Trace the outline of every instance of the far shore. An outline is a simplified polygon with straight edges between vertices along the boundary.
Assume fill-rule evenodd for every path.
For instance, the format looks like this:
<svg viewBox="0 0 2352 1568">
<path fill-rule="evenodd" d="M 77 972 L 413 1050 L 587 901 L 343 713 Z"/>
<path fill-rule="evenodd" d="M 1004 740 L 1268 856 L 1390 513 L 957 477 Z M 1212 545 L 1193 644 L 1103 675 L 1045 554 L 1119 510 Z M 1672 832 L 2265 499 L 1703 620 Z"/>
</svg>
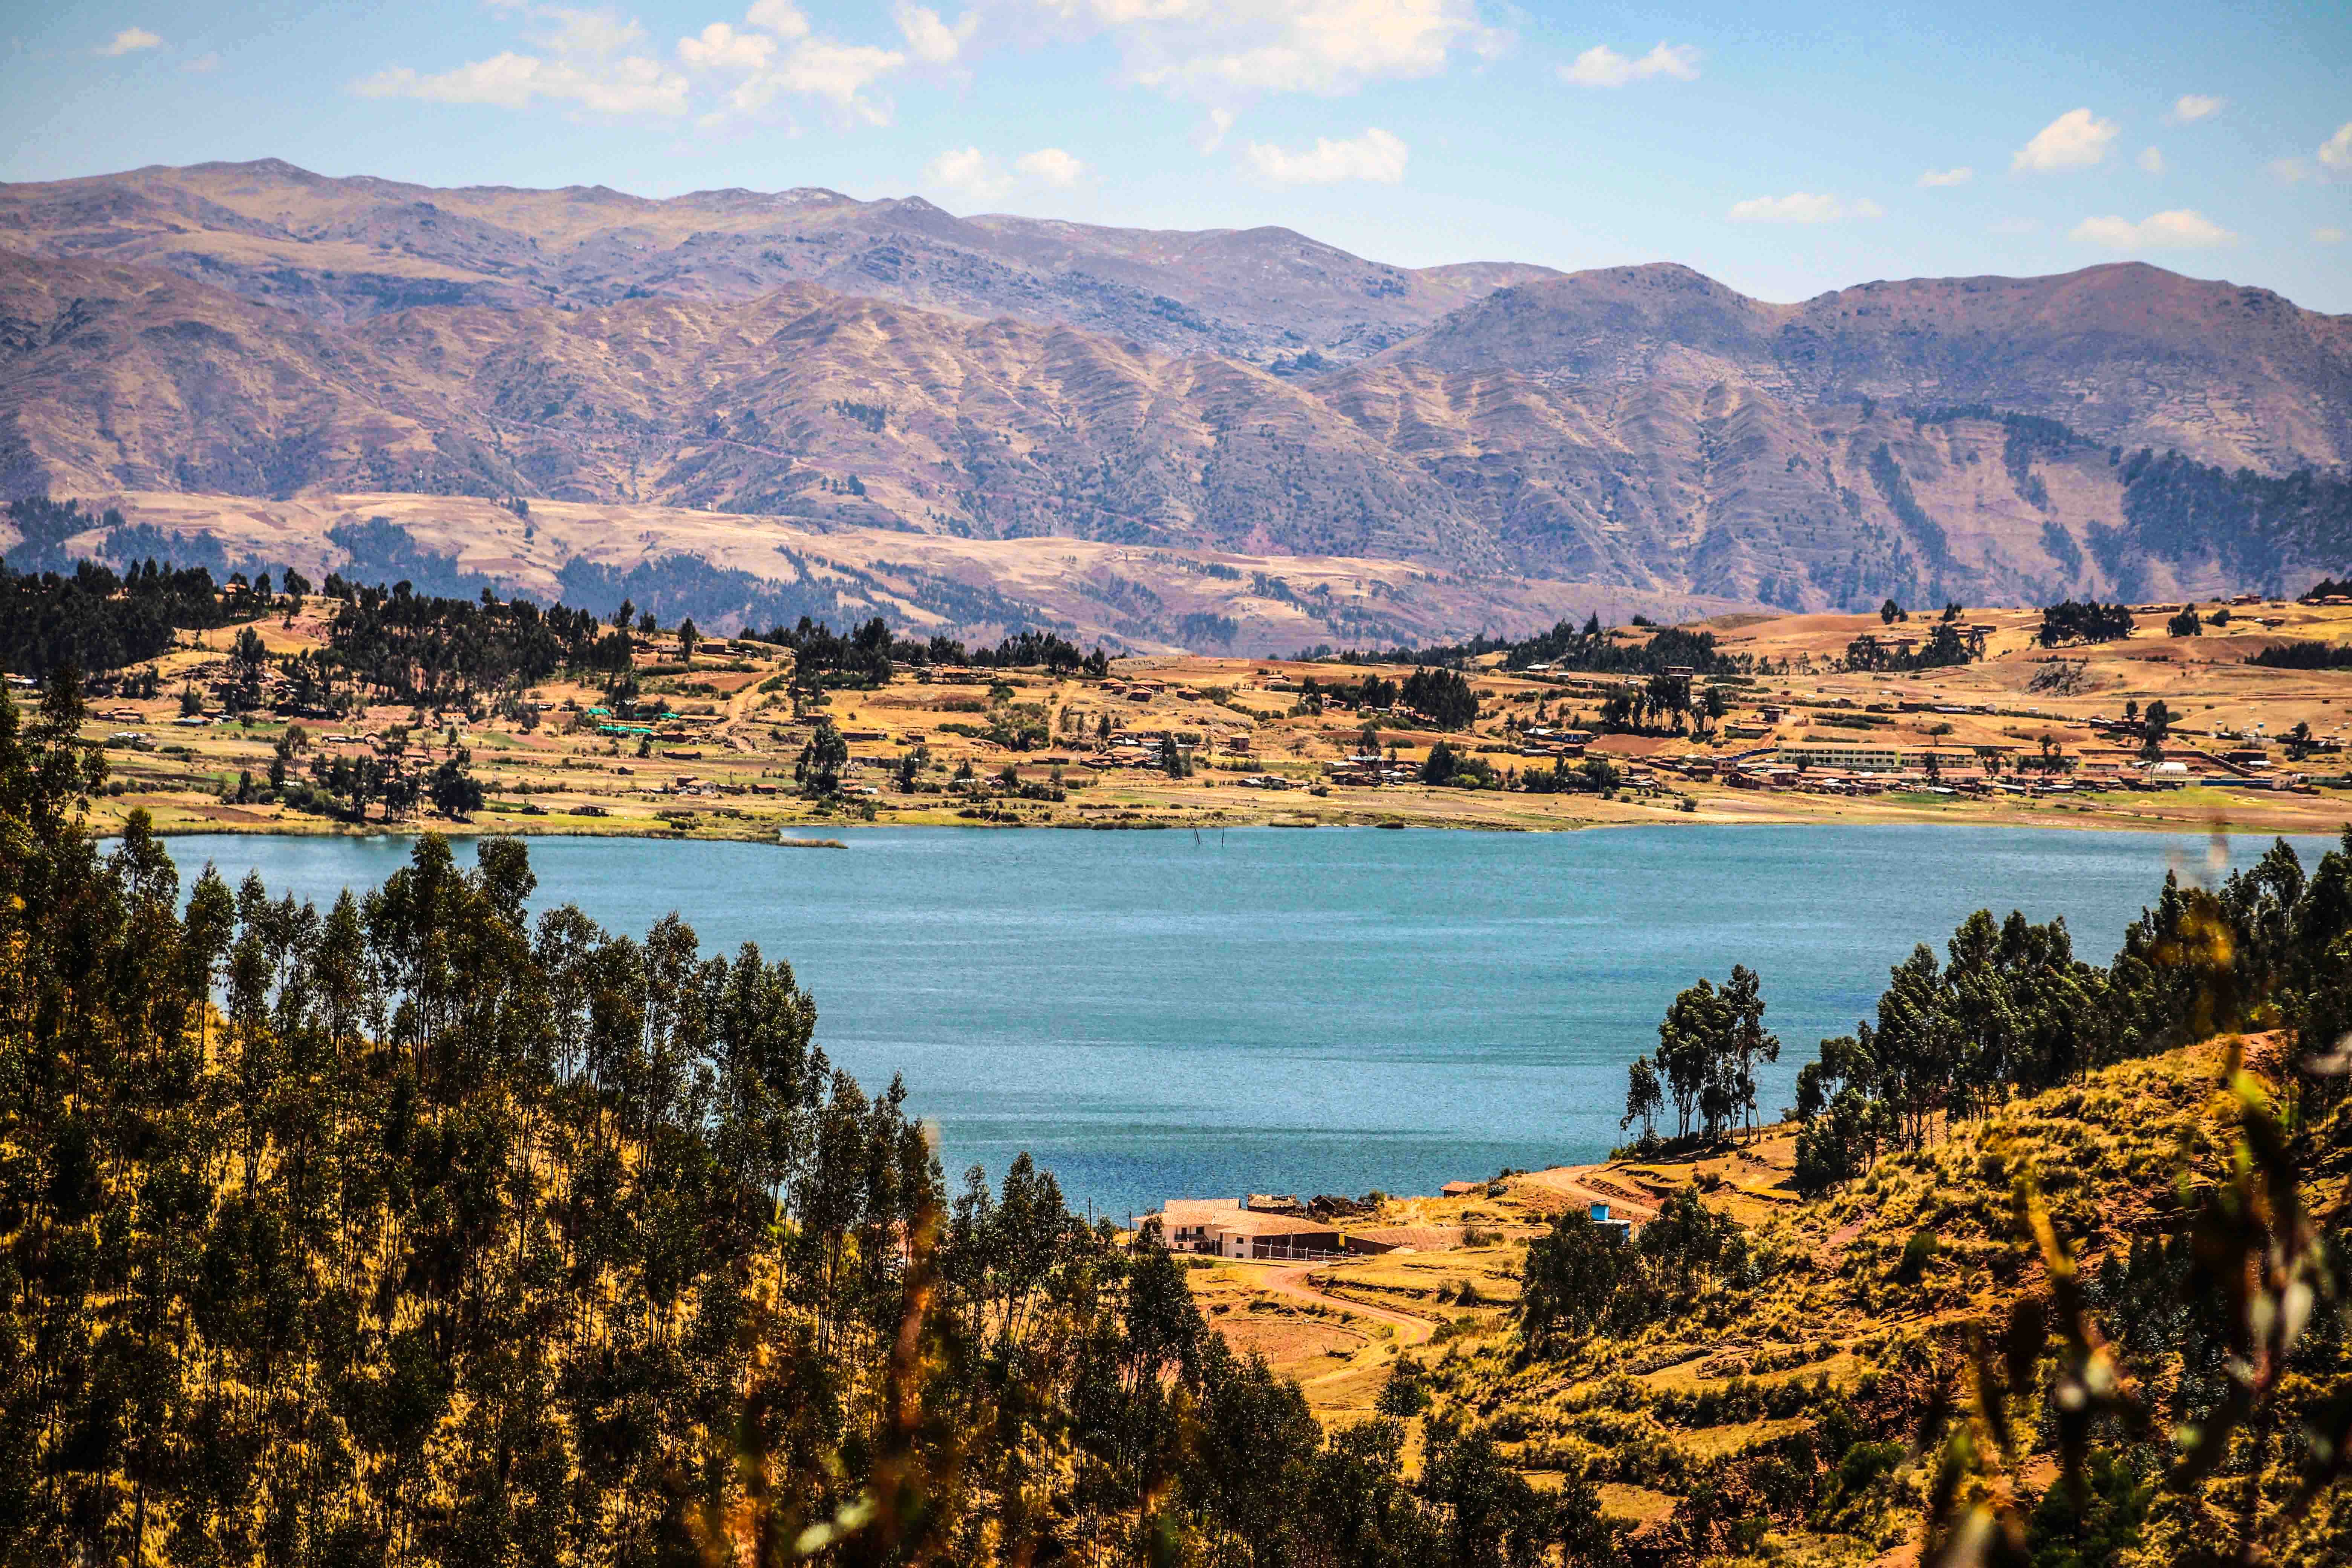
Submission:
<svg viewBox="0 0 2352 1568">
<path fill-rule="evenodd" d="M 2332 835 L 2352 824 L 2352 792 L 2330 790 L 2313 795 L 2254 800 L 2214 791 L 2179 792 L 2171 797 L 2096 796 L 2040 805 L 1962 801 L 1916 805 L 1889 801 L 1840 802 L 1844 810 L 1774 809 L 1774 802 L 1732 797 L 1717 803 L 1702 795 L 1697 811 L 1650 809 L 1591 816 L 1423 810 L 1405 799 L 1381 812 L 1336 808 L 1307 817 L 1300 811 L 1171 813 L 1129 820 L 1024 817 L 973 820 L 945 811 L 896 813 L 873 822 L 807 816 L 749 821 L 702 818 L 689 829 L 622 820 L 551 822 L 537 817 L 487 814 L 465 820 L 431 816 L 362 826 L 295 814 L 266 817 L 245 812 L 149 807 L 156 833 L 165 837 L 236 834 L 268 837 L 407 837 L 433 832 L 454 837 L 499 836 L 759 843 L 792 847 L 877 828 L 904 827 L 1097 832 L 1339 828 L 1509 833 L 1549 833 L 1643 826 L 1684 828 L 1770 826 L 1860 827 L 1891 826 L 2029 828 L 2053 831 Z M 106 810 L 107 801 L 93 811 L 93 822 L 103 834 L 118 831 L 125 812 Z"/>
<path fill-rule="evenodd" d="M 186 637 L 138 685 L 94 682 L 85 739 L 109 763 L 92 820 L 103 830 L 144 808 L 159 832 L 329 835 L 429 831 L 756 841 L 824 837 L 866 825 L 1126 830 L 1359 826 L 1545 832 L 1641 825 L 1948 825 L 2166 832 L 2333 833 L 2352 817 L 2344 674 L 2251 662 L 2279 638 L 2352 638 L 2352 605 L 2274 603 L 2247 607 L 2207 635 L 2168 635 L 2163 605 L 2141 607 L 2129 637 L 2045 648 L 2040 611 L 2000 607 L 1964 612 L 1980 658 L 1922 669 L 1855 667 L 1887 628 L 1880 616 L 1729 616 L 1685 629 L 1717 663 L 1713 673 L 1652 676 L 1507 663 L 1500 653 L 1465 661 L 1447 712 L 1425 714 L 1400 699 L 1417 667 L 1391 662 L 1144 655 L 1083 668 L 904 664 L 821 690 L 790 648 L 752 639 L 635 636 L 625 679 L 567 671 L 507 692 L 393 700 L 373 686 L 305 710 L 279 674 L 240 699 L 220 631 Z M 240 630 L 276 660 L 318 653 L 331 635 L 339 606 L 313 596 Z M 380 818 L 390 777 L 409 786 L 397 821 L 355 821 L 350 789 L 362 774 L 380 781 L 360 804 Z M 418 783 L 448 769 L 462 771 L 474 800 L 442 816 Z M 1656 634 L 1643 627 L 1606 640 L 1621 652 Z M 1646 708 L 1662 680 L 1677 702 Z"/>
</svg>

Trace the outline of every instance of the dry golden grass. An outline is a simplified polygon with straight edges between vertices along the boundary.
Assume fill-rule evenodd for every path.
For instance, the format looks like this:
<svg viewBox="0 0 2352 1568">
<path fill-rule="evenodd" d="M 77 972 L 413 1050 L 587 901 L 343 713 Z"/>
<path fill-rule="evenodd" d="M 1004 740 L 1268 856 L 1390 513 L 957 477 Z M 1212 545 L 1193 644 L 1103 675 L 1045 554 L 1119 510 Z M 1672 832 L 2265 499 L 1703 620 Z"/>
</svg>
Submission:
<svg viewBox="0 0 2352 1568">
<path fill-rule="evenodd" d="M 1638 1525 L 1665 1519 L 1672 1511 L 1675 1500 L 1665 1493 L 1630 1484 L 1612 1482 L 1599 1487 L 1604 1511 L 1611 1517 Z M 1528 1471 L 1531 1480 L 1548 1477 L 1555 1488 L 1559 1483 L 1559 1472 Z"/>
<path fill-rule="evenodd" d="M 1512 1331 L 1480 1332 L 1408 1352 L 1427 1365 L 1439 1395 L 1433 1417 L 1486 1430 L 1535 1475 L 1591 1465 L 1613 1515 L 1653 1525 L 1708 1470 L 1811 1426 L 1833 1400 L 1861 1408 L 1929 1371 L 1971 1321 L 1981 1321 L 2039 1275 L 2012 1232 L 2011 1178 L 2032 1173 L 2077 1256 L 2091 1267 L 2135 1236 L 2161 1228 L 2181 1160 L 2215 1169 L 2231 1132 L 2215 1094 L 2223 1047 L 2211 1043 L 2099 1070 L 2084 1082 L 2014 1102 L 1981 1121 L 1944 1127 L 1926 1149 L 1885 1154 L 1859 1181 L 1826 1198 L 1801 1202 L 1772 1186 L 1791 1142 L 1780 1129 L 1736 1152 L 1538 1173 L 1511 1184 L 1534 1207 L 1597 1182 L 1657 1194 L 1694 1186 L 1706 1204 L 1742 1217 L 1760 1265 L 1750 1284 L 1716 1287 L 1623 1339 L 1599 1338 L 1560 1359 L 1525 1359 Z M 1865 1562 L 1916 1535 L 1918 1475 L 1907 1465 L 1859 1511 L 1773 1536 L 1775 1560 L 1827 1564 Z M 1923 1227 L 1937 1237 L 1936 1254 L 1913 1277 L 1901 1268 L 1906 1242 Z M 2271 1060 L 2276 1041 L 2256 1036 L 2246 1055 L 2256 1065 Z"/>
<path fill-rule="evenodd" d="M 1691 1458 L 1697 1460 L 1717 1459 L 1732 1456 L 1810 1426 L 1811 1416 L 1799 1415 L 1774 1419 L 1764 1419 L 1702 1429 L 1677 1438 L 1678 1446 Z"/>
<path fill-rule="evenodd" d="M 1279 1373 L 1303 1380 L 1332 1369 L 1333 1360 L 1345 1363 L 1370 1342 L 1367 1335 L 1331 1321 L 1308 1317 L 1267 1302 L 1261 1309 L 1229 1312 L 1213 1319 L 1213 1326 L 1237 1352 L 1260 1354 Z"/>
</svg>

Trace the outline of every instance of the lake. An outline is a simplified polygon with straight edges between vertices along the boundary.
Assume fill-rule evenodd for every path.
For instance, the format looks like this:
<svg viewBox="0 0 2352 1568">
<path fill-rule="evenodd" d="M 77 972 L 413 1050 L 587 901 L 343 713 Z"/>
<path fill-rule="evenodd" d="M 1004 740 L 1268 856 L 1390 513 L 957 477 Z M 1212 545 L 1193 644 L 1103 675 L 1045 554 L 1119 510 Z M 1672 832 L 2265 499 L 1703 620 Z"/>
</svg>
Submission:
<svg viewBox="0 0 2352 1568">
<path fill-rule="evenodd" d="M 1916 941 L 1937 945 L 1975 908 L 2067 919 L 2081 956 L 2104 963 L 2171 865 L 2201 867 L 2207 842 L 2177 836 L 1936 826 L 1675 826 L 1534 835 L 1368 829 L 1094 832 L 881 829 L 843 832 L 846 851 L 622 838 L 532 839 L 540 908 L 572 900 L 610 930 L 636 934 L 674 909 L 718 952 L 749 940 L 792 963 L 819 1007 L 819 1043 L 872 1090 L 903 1072 L 914 1110 L 937 1121 L 950 1182 L 973 1161 L 997 1173 L 1022 1149 L 1057 1173 L 1072 1203 L 1124 1217 L 1171 1195 L 1434 1191 L 1444 1181 L 1601 1157 L 1618 1141 L 1626 1063 L 1654 1044 L 1656 1022 L 1676 989 L 1741 962 L 1759 971 L 1783 1053 L 1759 1096 L 1768 1114 L 1792 1101 L 1795 1072 L 1824 1035 L 1849 1032 Z M 186 881 L 205 861 L 325 904 L 341 887 L 374 885 L 408 856 L 406 838 L 193 837 L 167 841 Z M 2268 843 L 2250 837 L 2230 846 L 2242 865 Z M 2308 866 L 2329 844 L 2295 839 Z"/>
</svg>

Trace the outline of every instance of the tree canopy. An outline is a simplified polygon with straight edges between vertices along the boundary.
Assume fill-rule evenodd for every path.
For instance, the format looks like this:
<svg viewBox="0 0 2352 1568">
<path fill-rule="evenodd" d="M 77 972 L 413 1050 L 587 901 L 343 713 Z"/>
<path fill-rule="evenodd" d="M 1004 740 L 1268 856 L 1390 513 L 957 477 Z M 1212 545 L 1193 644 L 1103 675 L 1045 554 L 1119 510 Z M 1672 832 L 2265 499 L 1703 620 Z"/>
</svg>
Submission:
<svg viewBox="0 0 2352 1568">
<path fill-rule="evenodd" d="M 1542 1493 L 1482 1435 L 1433 1432 L 1418 1479 L 1404 1473 L 1402 1426 L 1383 1417 L 1325 1436 L 1297 1388 L 1206 1331 L 1179 1263 L 1150 1227 L 1129 1244 L 1070 1214 L 1052 1176 L 1020 1156 L 994 1186 L 974 1167 L 951 1197 L 901 1083 L 870 1093 L 817 1045 L 817 1008 L 787 963 L 757 950 L 709 954 L 677 914 L 635 938 L 605 932 L 570 904 L 530 913 L 538 879 L 520 840 L 480 839 L 470 868 L 434 836 L 377 889 L 317 906 L 205 870 L 186 888 L 142 814 L 102 855 L 79 816 L 104 767 L 75 737 L 85 709 L 68 672 L 29 717 L 0 693 L 0 1563 L 377 1565 L 1157 1562 L 1504 1566 L 1608 1559 L 1612 1536 L 1582 1477 Z"/>
<path fill-rule="evenodd" d="M 2159 899 L 2127 929 L 2122 948 L 2105 968 L 2077 959 L 2063 920 L 2037 925 L 2014 911 L 2003 921 L 1980 910 L 1960 923 L 1941 957 L 1923 943 L 1892 970 L 1873 1021 L 1859 1022 L 1853 1033 L 1827 1040 L 1798 1074 L 1798 1185 L 1817 1192 L 1853 1177 L 1884 1148 L 1918 1149 L 1942 1122 L 1981 1117 L 2007 1100 L 2075 1080 L 2093 1068 L 2268 1018 L 2292 1029 L 2304 1061 L 2324 1058 L 2352 1026 L 2352 829 L 2341 843 L 2307 873 L 2293 847 L 2280 839 L 2253 865 L 2209 889 L 2167 876 Z"/>
</svg>

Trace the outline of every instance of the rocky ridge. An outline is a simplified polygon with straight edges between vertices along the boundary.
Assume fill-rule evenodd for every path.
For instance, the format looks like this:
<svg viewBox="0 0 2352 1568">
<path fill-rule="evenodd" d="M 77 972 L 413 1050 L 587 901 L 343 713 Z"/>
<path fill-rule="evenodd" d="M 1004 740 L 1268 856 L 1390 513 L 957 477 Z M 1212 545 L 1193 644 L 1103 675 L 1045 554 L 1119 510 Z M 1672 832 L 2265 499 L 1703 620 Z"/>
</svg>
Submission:
<svg viewBox="0 0 2352 1568">
<path fill-rule="evenodd" d="M 0 190 L 0 483 L 12 494 L 399 492 L 774 516 L 795 528 L 884 530 L 977 541 L 1064 537 L 1154 550 L 1418 562 L 1433 572 L 1610 584 L 1634 594 L 1812 609 L 1906 601 L 2025 602 L 2070 593 L 2158 596 L 2297 584 L 2351 564 L 2352 519 L 2331 476 L 2352 458 L 2352 319 L 2305 312 L 2268 292 L 2126 265 L 2044 279 L 1932 279 L 1863 285 L 1794 305 L 1754 301 L 1685 268 L 1660 265 L 1562 275 L 1516 268 L 1387 268 L 1280 230 L 1174 234 L 945 213 L 919 200 L 864 204 L 828 191 L 711 192 L 655 203 L 605 190 L 444 192 L 262 164 L 202 166 Z M 2294 517 L 2228 487 L 2310 470 Z M 2211 466 L 2152 491 L 2141 447 Z"/>
</svg>

